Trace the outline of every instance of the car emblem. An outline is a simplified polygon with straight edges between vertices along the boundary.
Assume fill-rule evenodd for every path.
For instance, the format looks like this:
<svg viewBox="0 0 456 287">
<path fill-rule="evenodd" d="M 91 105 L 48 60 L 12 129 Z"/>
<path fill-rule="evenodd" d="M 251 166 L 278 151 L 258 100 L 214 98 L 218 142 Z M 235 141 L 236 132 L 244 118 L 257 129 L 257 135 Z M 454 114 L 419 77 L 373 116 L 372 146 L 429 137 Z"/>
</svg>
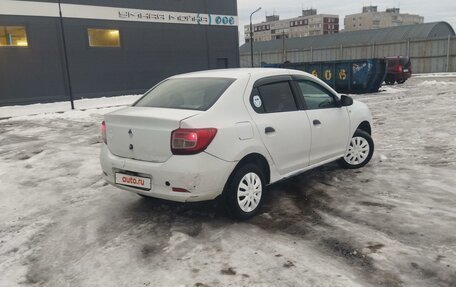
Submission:
<svg viewBox="0 0 456 287">
<path fill-rule="evenodd" d="M 133 136 L 133 133 L 131 129 L 129 129 L 128 134 L 131 136 Z"/>
</svg>

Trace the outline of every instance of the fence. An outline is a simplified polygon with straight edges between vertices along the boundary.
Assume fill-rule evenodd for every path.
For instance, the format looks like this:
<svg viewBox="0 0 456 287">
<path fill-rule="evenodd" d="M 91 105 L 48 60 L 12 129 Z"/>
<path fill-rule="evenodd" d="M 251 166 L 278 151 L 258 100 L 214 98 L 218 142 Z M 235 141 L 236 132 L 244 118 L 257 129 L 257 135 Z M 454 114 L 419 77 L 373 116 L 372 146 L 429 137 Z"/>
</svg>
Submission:
<svg viewBox="0 0 456 287">
<path fill-rule="evenodd" d="M 380 58 L 403 55 L 411 57 L 414 73 L 449 72 L 456 72 L 456 37 L 449 36 L 444 38 L 420 39 L 413 39 L 397 42 L 362 44 L 323 48 L 311 48 L 286 50 L 286 44 L 284 49 L 276 51 L 260 51 L 254 53 L 254 65 L 258 67 L 262 62 L 274 64 L 287 61 L 292 62 L 304 62 L 346 60 L 373 58 Z M 245 53 L 241 53 L 241 67 L 251 67 L 250 52 Z"/>
</svg>

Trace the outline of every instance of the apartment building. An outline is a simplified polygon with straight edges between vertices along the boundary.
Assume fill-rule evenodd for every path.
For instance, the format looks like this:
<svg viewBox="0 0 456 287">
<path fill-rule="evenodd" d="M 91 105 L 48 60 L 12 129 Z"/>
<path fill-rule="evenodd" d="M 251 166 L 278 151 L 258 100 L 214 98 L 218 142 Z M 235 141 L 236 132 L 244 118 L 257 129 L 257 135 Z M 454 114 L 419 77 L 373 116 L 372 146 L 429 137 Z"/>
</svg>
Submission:
<svg viewBox="0 0 456 287">
<path fill-rule="evenodd" d="M 419 24 L 424 22 L 424 17 L 418 15 L 412 14 L 400 13 L 400 8 L 390 8 L 383 11 L 378 11 L 378 6 L 364 6 L 362 12 L 362 13 L 347 15 L 344 20 L 345 31 L 353 31 L 373 29 L 392 27 L 404 25 Z"/>
<path fill-rule="evenodd" d="M 339 15 L 321 14 L 317 14 L 317 9 L 308 9 L 303 11 L 301 16 L 289 19 L 280 20 L 279 15 L 266 16 L 266 22 L 259 23 L 253 25 L 253 37 L 254 41 L 266 41 L 285 38 L 296 38 L 319 35 L 339 33 Z M 245 25 L 245 41 L 250 43 L 250 25 Z"/>
</svg>

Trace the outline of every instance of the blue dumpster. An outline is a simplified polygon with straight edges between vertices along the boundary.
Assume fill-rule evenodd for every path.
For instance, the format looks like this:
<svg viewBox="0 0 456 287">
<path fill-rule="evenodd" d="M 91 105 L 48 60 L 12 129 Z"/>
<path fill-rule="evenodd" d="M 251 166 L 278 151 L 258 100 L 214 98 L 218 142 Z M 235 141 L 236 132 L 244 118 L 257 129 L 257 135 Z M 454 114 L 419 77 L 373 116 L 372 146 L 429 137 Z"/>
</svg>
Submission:
<svg viewBox="0 0 456 287">
<path fill-rule="evenodd" d="M 319 78 L 340 93 L 353 93 L 357 94 L 362 93 L 374 93 L 378 91 L 385 79 L 387 72 L 387 68 L 385 59 L 372 58 L 372 59 L 351 60 L 333 61 L 320 62 L 302 63 L 266 64 L 261 65 L 264 67 L 269 67 L 293 69 L 305 71 Z"/>
</svg>

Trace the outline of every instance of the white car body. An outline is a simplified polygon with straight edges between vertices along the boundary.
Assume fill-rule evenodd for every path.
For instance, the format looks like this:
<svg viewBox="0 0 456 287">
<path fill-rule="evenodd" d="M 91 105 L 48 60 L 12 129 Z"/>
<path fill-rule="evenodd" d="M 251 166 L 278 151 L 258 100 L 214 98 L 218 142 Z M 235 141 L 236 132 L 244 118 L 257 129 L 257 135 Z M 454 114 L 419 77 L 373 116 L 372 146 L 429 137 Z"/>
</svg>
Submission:
<svg viewBox="0 0 456 287">
<path fill-rule="evenodd" d="M 339 100 L 341 96 L 319 79 L 300 70 L 268 69 L 234 69 L 205 71 L 175 76 L 170 79 L 187 78 L 230 78 L 235 80 L 209 109 L 205 111 L 131 106 L 105 115 L 107 144 L 103 145 L 101 152 L 101 165 L 105 179 L 114 186 L 139 194 L 173 201 L 186 202 L 211 200 L 221 195 L 230 176 L 241 161 L 249 157 L 262 158 L 265 170 L 266 184 L 270 184 L 305 171 L 344 157 L 348 149 L 351 138 L 360 126 L 367 127 L 369 134 L 372 120 L 369 110 L 365 104 L 355 101 L 349 106 L 310 110 L 300 109 L 295 111 L 271 113 L 256 113 L 251 102 L 251 96 L 254 85 L 260 81 L 273 81 L 271 77 L 278 78 L 298 77 L 304 80 L 313 82 L 323 87 Z M 217 128 L 216 136 L 205 150 L 197 154 L 189 155 L 174 155 L 170 147 L 171 132 L 180 128 Z M 137 176 L 151 180 L 151 189 L 147 190 L 116 183 L 116 173 Z M 271 127 L 275 132 L 265 134 L 266 129 Z M 260 105 L 258 98 L 254 96 L 255 105 Z M 180 192 L 173 191 L 176 187 Z"/>
</svg>

